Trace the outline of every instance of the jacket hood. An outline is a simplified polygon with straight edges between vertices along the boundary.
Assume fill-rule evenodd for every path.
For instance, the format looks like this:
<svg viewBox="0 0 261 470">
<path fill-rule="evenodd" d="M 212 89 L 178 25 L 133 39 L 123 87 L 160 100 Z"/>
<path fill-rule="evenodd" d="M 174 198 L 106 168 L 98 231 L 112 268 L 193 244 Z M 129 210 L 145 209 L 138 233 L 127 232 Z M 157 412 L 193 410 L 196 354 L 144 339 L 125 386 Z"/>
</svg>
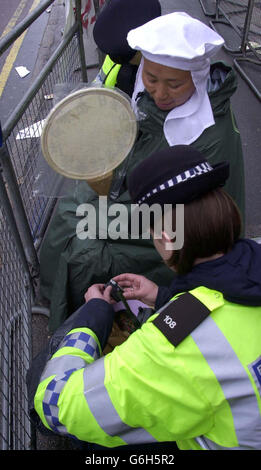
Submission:
<svg viewBox="0 0 261 470">
<path fill-rule="evenodd" d="M 210 76 L 208 82 L 208 93 L 214 117 L 220 116 L 226 113 L 230 105 L 230 100 L 231 96 L 235 93 L 238 84 L 237 77 L 236 73 L 232 67 L 222 62 L 215 62 L 211 64 L 210 71 Z"/>
<path fill-rule="evenodd" d="M 226 300 L 233 303 L 252 306 L 261 306 L 261 245 L 249 239 L 242 239 L 237 242 L 229 253 L 213 261 L 206 262 L 195 266 L 189 274 L 182 276 L 177 276 L 168 290 L 168 300 L 173 296 L 181 292 L 186 291 L 202 286 L 221 292 Z M 163 290 L 159 289 L 159 293 L 156 304 L 156 309 L 167 301 L 167 290 Z"/>
</svg>

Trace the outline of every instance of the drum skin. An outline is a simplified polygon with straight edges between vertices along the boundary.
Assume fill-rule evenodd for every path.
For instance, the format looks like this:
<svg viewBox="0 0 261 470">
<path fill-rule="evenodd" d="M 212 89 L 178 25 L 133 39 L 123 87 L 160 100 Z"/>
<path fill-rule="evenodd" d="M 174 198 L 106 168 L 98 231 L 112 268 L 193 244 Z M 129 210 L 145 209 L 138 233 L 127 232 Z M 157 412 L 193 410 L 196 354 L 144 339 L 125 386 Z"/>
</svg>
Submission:
<svg viewBox="0 0 261 470">
<path fill-rule="evenodd" d="M 71 94 L 58 103 L 49 114 L 45 122 L 41 138 L 42 153 L 49 165 L 58 173 L 68 178 L 86 180 L 91 183 L 107 185 L 113 171 L 127 156 L 135 143 L 137 132 L 137 122 L 128 97 L 114 89 L 96 88 L 84 88 Z"/>
</svg>

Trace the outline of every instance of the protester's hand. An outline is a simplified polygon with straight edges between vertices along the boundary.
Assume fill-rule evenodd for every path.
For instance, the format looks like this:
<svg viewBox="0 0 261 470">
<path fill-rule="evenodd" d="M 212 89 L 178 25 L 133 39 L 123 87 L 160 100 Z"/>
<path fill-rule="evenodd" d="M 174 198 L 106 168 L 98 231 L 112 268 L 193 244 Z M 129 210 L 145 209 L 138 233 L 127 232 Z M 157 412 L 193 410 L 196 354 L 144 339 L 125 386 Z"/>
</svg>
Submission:
<svg viewBox="0 0 261 470">
<path fill-rule="evenodd" d="M 156 299 L 158 292 L 158 286 L 153 282 L 149 280 L 144 276 L 127 273 L 116 276 L 112 279 L 117 282 L 124 290 L 124 297 L 128 300 L 133 300 L 131 299 L 139 300 L 147 305 L 152 306 L 155 304 Z"/>
<path fill-rule="evenodd" d="M 84 296 L 86 303 L 90 300 L 93 299 L 101 299 L 111 304 L 115 303 L 113 299 L 112 299 L 110 295 L 111 291 L 111 286 L 109 286 L 105 289 L 104 290 L 105 285 L 103 284 L 93 284 L 87 291 Z"/>
</svg>

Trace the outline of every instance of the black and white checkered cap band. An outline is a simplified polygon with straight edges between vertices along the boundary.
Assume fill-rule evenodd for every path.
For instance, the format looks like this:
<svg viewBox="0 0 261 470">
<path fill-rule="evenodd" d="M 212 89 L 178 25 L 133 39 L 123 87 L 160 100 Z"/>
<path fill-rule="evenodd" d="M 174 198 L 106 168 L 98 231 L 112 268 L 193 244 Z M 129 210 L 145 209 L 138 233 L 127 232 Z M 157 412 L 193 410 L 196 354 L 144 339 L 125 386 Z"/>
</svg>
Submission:
<svg viewBox="0 0 261 470">
<path fill-rule="evenodd" d="M 196 166 L 172 178 L 156 187 L 141 198 L 141 199 L 136 203 L 141 204 L 148 199 L 157 193 L 158 193 L 165 190 L 177 185 L 177 184 L 182 183 L 197 176 L 199 176 L 205 173 L 207 173 L 213 170 L 213 169 L 210 164 L 206 162 L 202 162 Z"/>
</svg>

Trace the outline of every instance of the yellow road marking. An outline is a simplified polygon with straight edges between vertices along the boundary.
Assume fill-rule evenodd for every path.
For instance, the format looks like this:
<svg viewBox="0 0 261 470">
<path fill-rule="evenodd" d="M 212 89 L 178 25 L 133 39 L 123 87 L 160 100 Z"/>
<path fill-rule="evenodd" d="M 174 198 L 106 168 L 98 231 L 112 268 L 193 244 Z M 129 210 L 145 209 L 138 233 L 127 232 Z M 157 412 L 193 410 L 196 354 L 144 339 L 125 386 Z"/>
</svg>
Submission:
<svg viewBox="0 0 261 470">
<path fill-rule="evenodd" d="M 10 52 L 6 59 L 0 75 L 0 98 L 2 94 L 10 73 L 12 69 L 17 56 L 21 46 L 27 30 L 16 40 L 11 48 Z M 26 0 L 22 0 L 10 21 L 9 22 L 2 35 L 2 37 L 13 28 L 22 12 L 25 5 Z M 39 4 L 40 0 L 34 0 L 34 1 L 29 11 L 29 13 Z M 20 10 L 20 15 L 19 13 Z"/>
<path fill-rule="evenodd" d="M 1 38 L 3 37 L 12 30 L 22 13 L 22 12 L 25 7 L 27 3 L 27 0 L 21 0 L 20 4 L 19 5 L 15 11 L 13 15 L 3 32 L 1 36 Z"/>
</svg>

